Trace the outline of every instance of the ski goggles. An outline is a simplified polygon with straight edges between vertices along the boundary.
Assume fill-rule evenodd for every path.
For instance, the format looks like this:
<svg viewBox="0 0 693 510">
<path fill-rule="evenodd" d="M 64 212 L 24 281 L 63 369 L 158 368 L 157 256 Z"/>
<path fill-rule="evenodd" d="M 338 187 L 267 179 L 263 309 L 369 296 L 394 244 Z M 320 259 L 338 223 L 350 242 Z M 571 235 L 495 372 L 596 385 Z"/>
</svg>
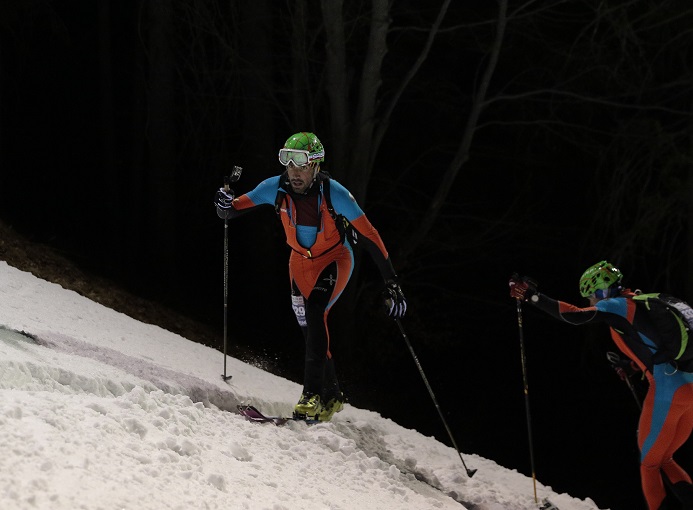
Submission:
<svg viewBox="0 0 693 510">
<path fill-rule="evenodd" d="M 287 166 L 292 162 L 294 166 L 301 167 L 306 166 L 313 160 L 323 158 L 325 153 L 319 152 L 311 155 L 308 151 L 291 149 L 284 149 L 279 150 L 279 160 L 282 165 Z"/>
</svg>

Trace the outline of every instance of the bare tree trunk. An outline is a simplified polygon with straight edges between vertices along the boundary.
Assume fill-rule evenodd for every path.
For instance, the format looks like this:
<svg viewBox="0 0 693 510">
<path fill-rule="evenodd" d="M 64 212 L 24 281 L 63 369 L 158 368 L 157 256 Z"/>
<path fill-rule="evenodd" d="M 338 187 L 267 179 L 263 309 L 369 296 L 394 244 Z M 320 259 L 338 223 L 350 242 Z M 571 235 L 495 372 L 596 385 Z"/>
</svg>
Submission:
<svg viewBox="0 0 693 510">
<path fill-rule="evenodd" d="M 243 132 L 247 146 L 252 148 L 245 156 L 253 171 L 263 170 L 267 160 L 267 155 L 277 151 L 274 124 L 267 120 L 273 117 L 273 106 L 265 100 L 272 77 L 272 58 L 271 37 L 273 20 L 271 3 L 267 0 L 256 0 L 248 3 L 241 12 L 242 19 L 241 28 L 243 34 L 241 39 L 243 60 L 245 68 L 242 73 L 243 107 Z M 257 26 L 262 26 L 262 30 L 258 30 Z"/>
<path fill-rule="evenodd" d="M 340 177 L 344 175 L 346 164 L 346 141 L 351 129 L 351 121 L 348 110 L 348 94 L 349 86 L 346 67 L 346 47 L 344 33 L 344 23 L 342 14 L 343 4 L 342 0 L 322 0 L 322 10 L 327 40 L 326 45 L 326 64 L 327 86 L 330 105 L 332 142 L 329 160 L 332 174 Z M 352 184 L 347 179 L 344 184 Z"/>
<path fill-rule="evenodd" d="M 684 258 L 687 262 L 685 269 L 685 285 L 686 299 L 693 303 L 693 163 L 693 127 L 693 122 L 689 126 L 689 163 L 687 166 L 687 182 L 688 192 L 687 194 L 689 198 L 687 202 L 688 206 L 687 217 L 687 238 L 685 246 L 686 254 Z"/>
<path fill-rule="evenodd" d="M 330 103 L 333 152 L 338 161 L 331 160 L 335 173 L 339 175 L 361 205 L 365 205 L 368 186 L 373 169 L 375 157 L 389 126 L 390 119 L 403 93 L 426 59 L 450 4 L 450 0 L 444 0 L 424 46 L 421 52 L 383 112 L 379 112 L 378 95 L 382 82 L 382 63 L 387 52 L 387 37 L 391 21 L 389 6 L 387 0 L 373 0 L 372 5 L 370 37 L 359 84 L 355 115 L 350 118 L 349 105 L 349 79 L 346 69 L 346 46 L 342 13 L 343 1 L 322 0 L 322 8 L 327 40 L 327 80 Z M 358 149 L 349 153 L 351 157 L 345 158 L 347 144 Z"/>
<path fill-rule="evenodd" d="M 389 127 L 392 114 L 398 104 L 401 97 L 404 91 L 409 85 L 420 69 L 422 65 L 427 58 L 436 36 L 452 0 L 444 0 L 436 18 L 428 34 L 427 40 L 419 55 L 407 74 L 400 83 L 384 113 L 382 115 L 377 129 L 375 135 L 371 157 L 370 167 L 373 168 L 375 156 Z"/>
<path fill-rule="evenodd" d="M 129 162 L 124 170 L 128 178 L 122 179 L 123 191 L 119 208 L 121 215 L 121 222 L 124 233 L 122 243 L 124 261 L 128 267 L 137 267 L 142 263 L 137 260 L 141 255 L 141 247 L 145 245 L 143 240 L 147 228 L 144 221 L 146 213 L 146 179 L 145 175 L 146 161 L 146 143 L 145 139 L 146 119 L 147 114 L 146 109 L 147 94 L 144 73 L 146 66 L 146 60 L 142 49 L 140 45 L 132 49 L 132 57 L 133 61 L 128 71 L 132 73 L 133 78 L 130 92 L 132 103 L 128 128 L 131 133 L 129 147 Z M 145 11 L 140 1 L 137 6 L 132 12 L 133 22 L 141 32 Z M 122 157 L 127 158 L 124 153 Z"/>
<path fill-rule="evenodd" d="M 101 158 L 100 165 L 102 169 L 97 186 L 103 189 L 109 189 L 108 193 L 104 194 L 104 203 L 108 216 L 102 218 L 101 224 L 107 236 L 102 245 L 106 246 L 105 260 L 110 265 L 119 260 L 121 256 L 122 223 L 119 208 L 122 184 L 113 185 L 114 181 L 113 177 L 115 170 L 115 136 L 111 47 L 110 13 L 110 0 L 98 0 L 99 50 L 99 100 L 101 149 L 100 154 Z"/>
<path fill-rule="evenodd" d="M 378 92 L 382 83 L 382 63 L 387 52 L 387 35 L 391 20 L 389 13 L 388 0 L 373 0 L 372 5 L 370 36 L 358 91 L 358 100 L 349 143 L 358 149 L 351 153 L 349 163 L 349 188 L 358 202 L 364 204 L 369 181 L 372 170 L 373 136 L 377 120 L 377 108 Z M 341 143 L 348 143 L 345 139 Z"/>
<path fill-rule="evenodd" d="M 496 68 L 499 56 L 503 43 L 507 19 L 508 0 L 499 0 L 499 8 L 495 38 L 488 57 L 488 62 L 478 89 L 472 100 L 471 109 L 459 147 L 447 170 L 443 175 L 441 182 L 429 207 L 419 226 L 407 243 L 403 244 L 403 249 L 399 259 L 400 264 L 406 264 L 408 258 L 423 242 L 434 224 L 457 176 L 462 167 L 469 157 L 469 152 L 480 115 L 484 107 L 490 82 Z"/>
<path fill-rule="evenodd" d="M 148 126 L 146 136 L 149 153 L 149 174 L 148 252 L 156 272 L 160 279 L 175 274 L 176 240 L 175 230 L 176 178 L 176 132 L 173 114 L 176 110 L 174 88 L 174 64 L 169 42 L 169 31 L 172 21 L 170 0 L 152 0 L 148 3 L 150 24 L 149 39 L 149 86 L 147 90 L 148 108 Z"/>
<path fill-rule="evenodd" d="M 102 144 L 101 153 L 103 159 L 102 166 L 107 172 L 112 170 L 114 166 L 115 142 L 112 73 L 111 69 L 112 61 L 111 57 L 110 0 L 99 0 L 98 5 L 99 49 L 99 102 Z"/>
<path fill-rule="evenodd" d="M 308 7 L 305 0 L 296 0 L 291 18 L 292 34 L 291 56 L 292 60 L 291 72 L 292 86 L 292 102 L 295 128 L 291 131 L 304 130 L 316 130 L 314 120 L 313 101 L 314 93 L 311 89 L 310 77 L 310 65 L 308 61 L 309 48 L 307 48 L 308 30 L 306 23 L 308 18 L 307 13 Z"/>
<path fill-rule="evenodd" d="M 5 146 L 5 121 L 6 123 L 5 115 L 0 115 L 0 169 L 4 169 L 0 173 L 0 190 L 7 189 L 6 182 L 8 171 L 6 166 L 3 162 L 6 158 L 7 152 Z M 6 71 L 4 68 L 4 57 L 2 47 L 0 47 L 0 105 L 4 104 L 3 99 L 4 92 L 3 89 L 3 81 L 2 77 Z"/>
</svg>

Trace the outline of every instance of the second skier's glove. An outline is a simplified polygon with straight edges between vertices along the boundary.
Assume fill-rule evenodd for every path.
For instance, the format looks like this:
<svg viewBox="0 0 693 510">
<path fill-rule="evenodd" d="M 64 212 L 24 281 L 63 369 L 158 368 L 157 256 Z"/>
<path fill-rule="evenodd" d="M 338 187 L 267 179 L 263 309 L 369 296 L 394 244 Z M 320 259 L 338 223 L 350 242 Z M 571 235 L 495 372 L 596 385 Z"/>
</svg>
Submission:
<svg viewBox="0 0 693 510">
<path fill-rule="evenodd" d="M 398 319 L 404 317 L 407 309 L 407 304 L 406 299 L 399 284 L 395 280 L 391 279 L 386 281 L 386 287 L 383 296 L 385 300 L 388 315 L 393 318 Z"/>
<path fill-rule="evenodd" d="M 537 288 L 538 284 L 532 278 L 526 277 L 521 277 L 517 274 L 513 274 L 509 280 L 510 294 L 511 297 L 522 301 L 528 301 L 533 295 L 537 293 Z"/>
<path fill-rule="evenodd" d="M 611 352 L 607 352 L 607 358 L 612 367 L 619 377 L 620 379 L 624 381 L 634 374 L 640 371 L 640 368 L 631 359 L 622 359 L 617 353 L 609 351 Z"/>
</svg>

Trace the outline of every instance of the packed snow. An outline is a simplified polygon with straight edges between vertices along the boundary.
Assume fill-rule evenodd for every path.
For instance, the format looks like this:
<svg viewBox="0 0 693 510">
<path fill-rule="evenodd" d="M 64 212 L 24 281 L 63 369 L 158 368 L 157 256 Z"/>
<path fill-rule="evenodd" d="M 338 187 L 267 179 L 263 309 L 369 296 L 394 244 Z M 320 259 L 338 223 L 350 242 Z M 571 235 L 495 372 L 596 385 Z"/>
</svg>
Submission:
<svg viewBox="0 0 693 510">
<path fill-rule="evenodd" d="M 436 440 L 400 426 L 374 412 L 348 406 L 329 423 L 310 425 L 294 421 L 282 426 L 249 422 L 236 412 L 237 404 L 251 403 L 267 414 L 290 415 L 301 386 L 230 357 L 226 358 L 229 381 L 222 381 L 224 354 L 152 325 L 146 324 L 0 262 L 0 509 L 69 509 L 138 510 L 243 509 L 292 510 L 302 508 L 340 510 L 424 509 L 517 510 L 538 508 L 545 497 L 562 510 L 596 510 L 595 502 L 555 493 L 537 480 L 535 499 L 533 479 L 469 452 L 462 452 L 468 468 L 479 470 L 469 479 L 456 451 Z"/>
</svg>

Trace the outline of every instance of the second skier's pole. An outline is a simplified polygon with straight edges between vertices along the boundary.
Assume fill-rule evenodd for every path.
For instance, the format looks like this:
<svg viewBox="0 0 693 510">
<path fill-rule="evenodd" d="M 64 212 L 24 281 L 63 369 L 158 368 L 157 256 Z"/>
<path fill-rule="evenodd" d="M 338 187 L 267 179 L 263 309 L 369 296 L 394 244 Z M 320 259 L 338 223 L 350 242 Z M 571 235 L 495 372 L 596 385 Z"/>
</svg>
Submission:
<svg viewBox="0 0 693 510">
<path fill-rule="evenodd" d="M 530 463 L 533 483 L 535 503 L 538 503 L 536 483 L 536 477 L 534 463 L 533 448 L 531 424 L 531 418 L 529 400 L 528 387 L 527 366 L 524 342 L 523 328 L 522 307 L 521 300 L 517 298 L 516 303 L 520 345 L 524 392 L 529 445 Z"/>
<path fill-rule="evenodd" d="M 628 374 L 626 373 L 622 378 L 628 387 L 640 411 L 642 411 L 642 403 L 635 390 Z M 617 353 L 609 351 L 611 352 L 607 352 L 607 358 L 613 367 L 617 367 L 622 365 L 622 359 Z"/>
<path fill-rule="evenodd" d="M 397 324 L 417 367 L 436 408 L 450 439 L 460 458 L 467 474 L 471 478 L 476 473 L 477 469 L 469 469 L 466 464 L 459 449 L 438 403 L 431 386 L 428 381 L 421 365 L 415 353 L 407 335 L 402 325 L 400 320 L 396 318 L 395 321 Z"/>
</svg>

